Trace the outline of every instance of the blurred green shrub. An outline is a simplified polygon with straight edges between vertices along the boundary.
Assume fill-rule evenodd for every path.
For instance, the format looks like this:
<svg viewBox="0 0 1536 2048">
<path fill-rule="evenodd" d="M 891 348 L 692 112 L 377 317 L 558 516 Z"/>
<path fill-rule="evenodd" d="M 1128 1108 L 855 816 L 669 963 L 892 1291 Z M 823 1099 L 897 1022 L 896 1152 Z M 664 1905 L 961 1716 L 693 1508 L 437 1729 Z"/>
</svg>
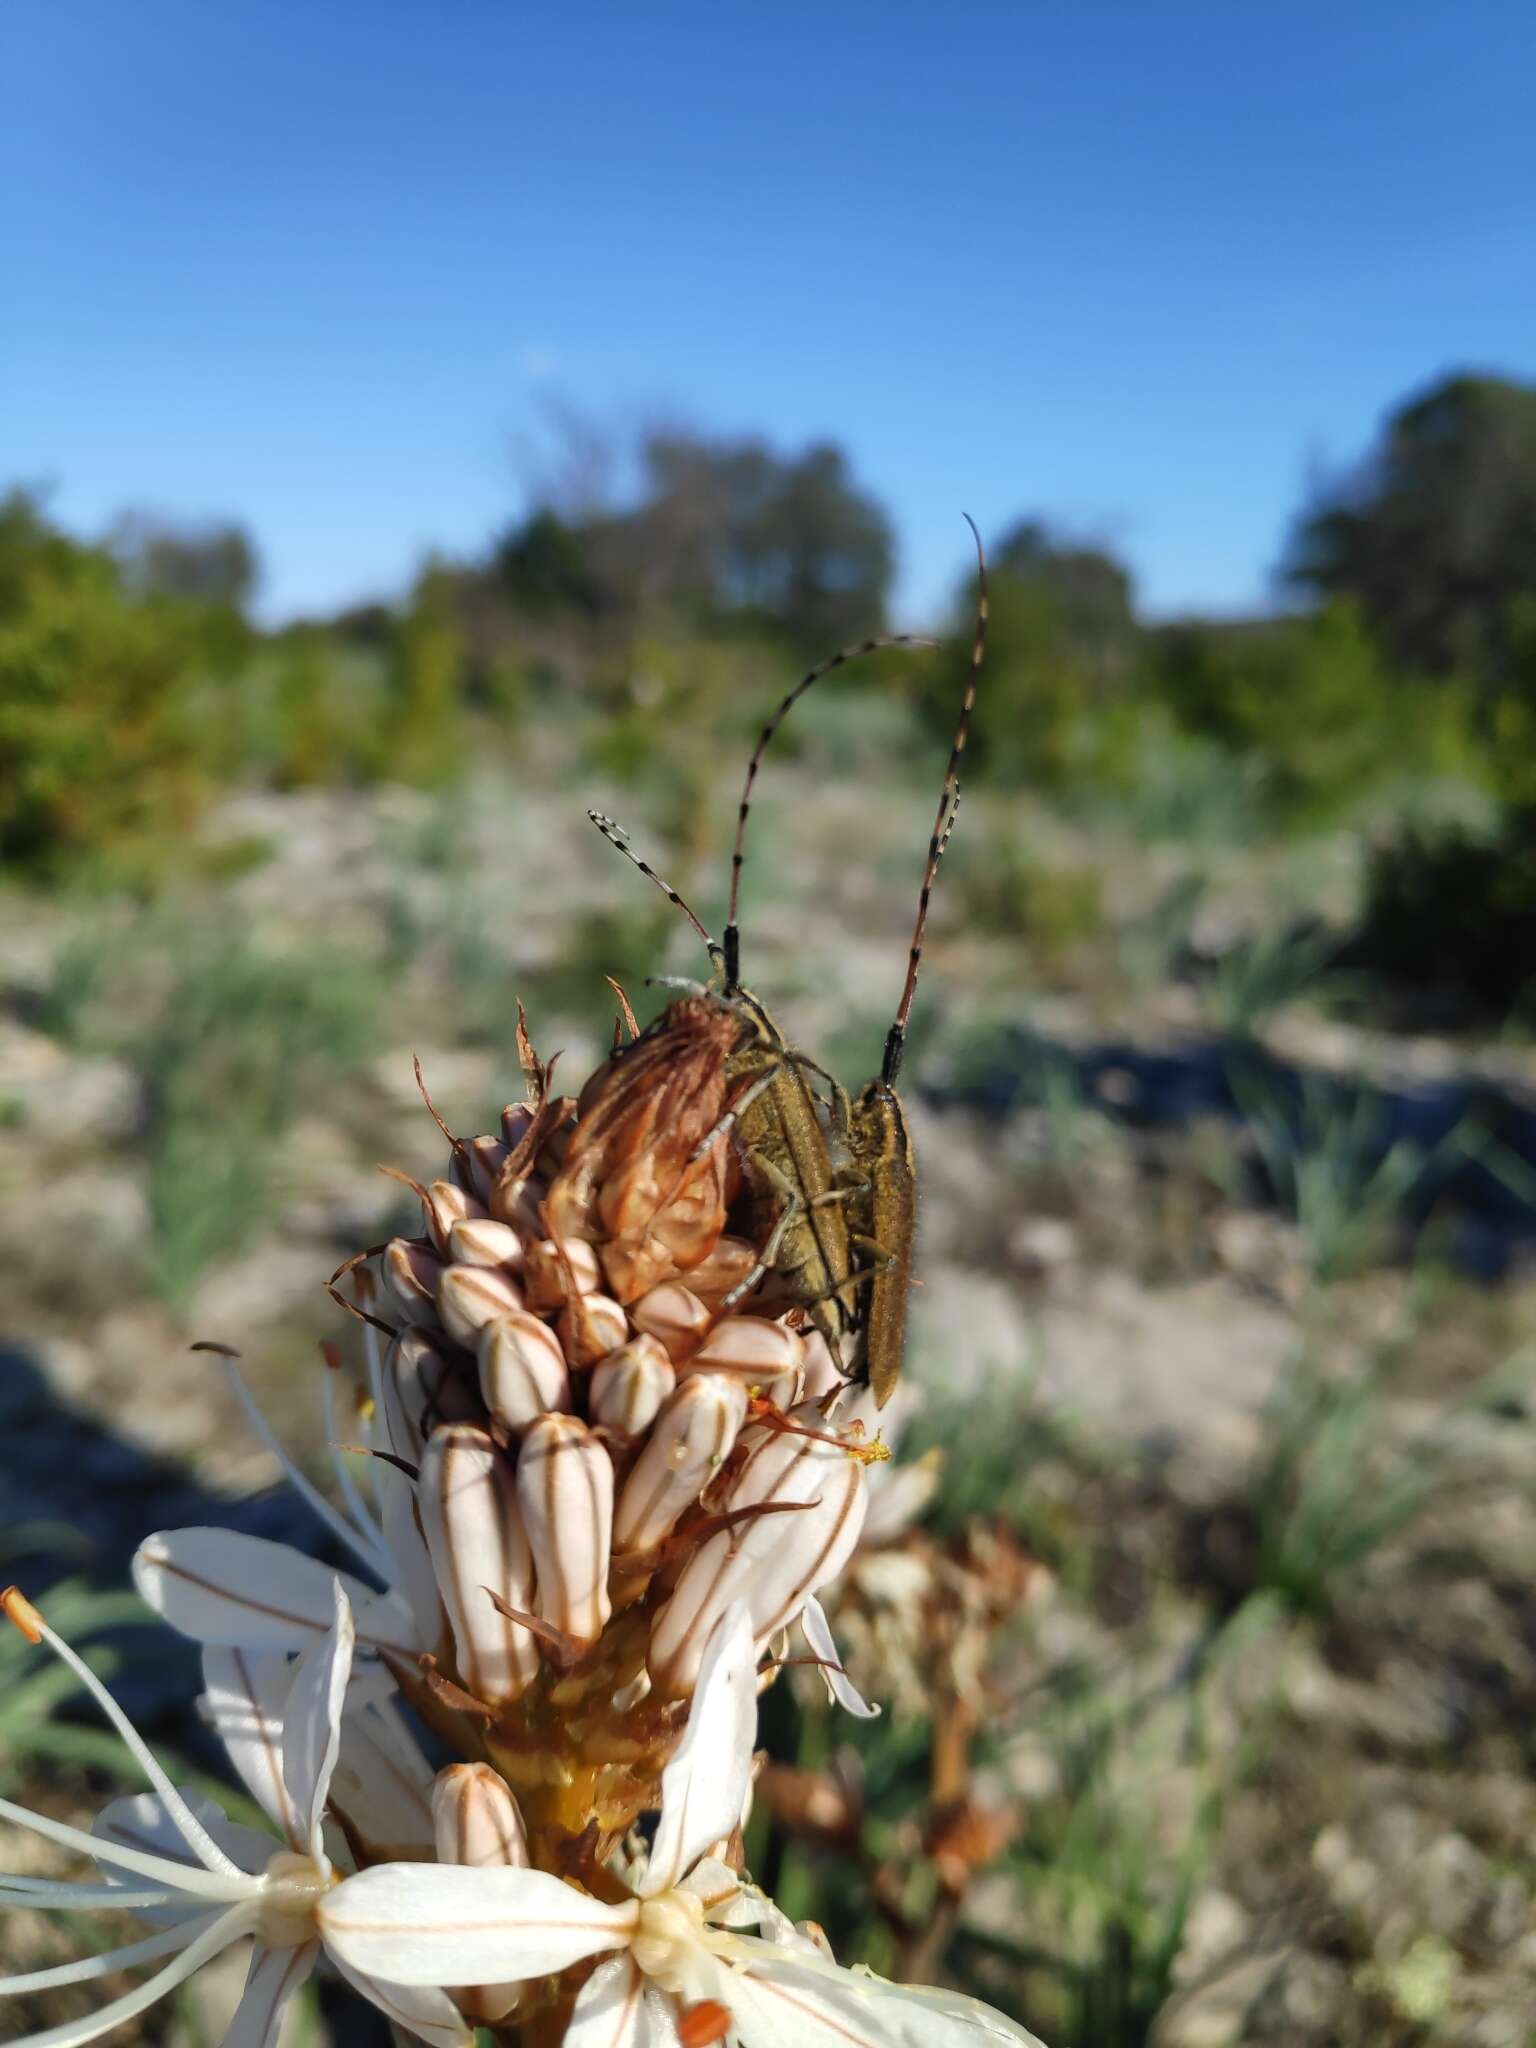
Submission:
<svg viewBox="0 0 1536 2048">
<path fill-rule="evenodd" d="M 106 855 L 128 868 L 160 865 L 174 836 L 194 819 L 207 792 L 200 696 L 227 673 L 245 648 L 245 630 L 231 610 L 153 592 L 131 598 L 111 555 L 62 535 L 25 494 L 15 494 L 0 503 L 0 856 L 16 869 L 48 877 Z"/>
<path fill-rule="evenodd" d="M 1505 1016 L 1528 1005 L 1536 982 L 1536 808 L 1512 810 L 1491 834 L 1479 834 L 1464 826 L 1409 827 L 1373 850 L 1367 865 L 1361 925 L 1349 953 L 1352 964 L 1426 1001 L 1450 1021 L 1465 1021 L 1479 1013 Z"/>
<path fill-rule="evenodd" d="M 953 862 L 958 872 L 950 881 L 958 901 L 957 919 L 967 930 L 1026 942 L 1033 968 L 1045 972 L 1060 966 L 1083 941 L 1090 939 L 1102 928 L 1102 875 L 1098 867 L 1042 862 L 1020 832 L 994 831 L 975 857 Z"/>
<path fill-rule="evenodd" d="M 1425 683 L 1390 667 L 1353 602 L 1341 598 L 1310 616 L 1239 625 L 1188 624 L 1165 629 L 1151 639 L 1145 685 L 1170 710 L 1184 732 L 1216 741 L 1236 759 L 1256 764 L 1256 795 L 1273 814 L 1300 819 L 1337 813 L 1391 773 L 1430 775 L 1454 773 L 1472 759 L 1470 693 L 1450 685 Z"/>
</svg>

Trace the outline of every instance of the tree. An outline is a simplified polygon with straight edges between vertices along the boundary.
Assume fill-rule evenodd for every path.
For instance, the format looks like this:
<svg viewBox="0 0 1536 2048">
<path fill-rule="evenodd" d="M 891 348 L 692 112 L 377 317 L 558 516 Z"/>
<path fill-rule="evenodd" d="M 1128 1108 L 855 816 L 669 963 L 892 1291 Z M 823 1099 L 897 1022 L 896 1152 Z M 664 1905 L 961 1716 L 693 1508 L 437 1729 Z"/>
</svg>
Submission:
<svg viewBox="0 0 1536 2048">
<path fill-rule="evenodd" d="M 1106 550 L 1062 537 L 1037 518 L 1024 518 L 1006 533 L 992 556 L 993 581 L 1018 584 L 1046 601 L 1063 644 L 1101 681 L 1114 681 L 1128 672 L 1134 655 L 1137 633 L 1133 599 L 1133 579 L 1125 566 Z"/>
<path fill-rule="evenodd" d="M 669 426 L 647 432 L 637 450 L 638 487 L 630 501 L 562 500 L 557 488 L 537 501 L 535 511 L 499 544 L 490 574 L 527 617 L 555 614 L 630 619 L 656 608 L 699 612 L 711 619 L 761 623 L 817 655 L 882 625 L 894 563 L 894 540 L 887 513 L 854 481 L 843 449 L 823 440 L 786 456 L 758 437 L 717 438 Z"/>
<path fill-rule="evenodd" d="M 121 567 L 126 588 L 135 594 L 167 596 L 243 610 L 260 580 L 258 558 L 250 538 L 239 525 L 212 523 L 200 526 L 179 526 L 148 513 L 127 513 L 116 523 L 109 545 Z"/>
<path fill-rule="evenodd" d="M 1517 602 L 1536 593 L 1536 385 L 1464 373 L 1443 379 L 1398 408 L 1388 419 L 1375 447 L 1357 469 L 1327 483 L 1297 521 L 1284 569 L 1290 582 L 1324 596 L 1352 596 L 1400 664 L 1423 671 L 1474 675 L 1495 696 L 1509 677 Z"/>
</svg>

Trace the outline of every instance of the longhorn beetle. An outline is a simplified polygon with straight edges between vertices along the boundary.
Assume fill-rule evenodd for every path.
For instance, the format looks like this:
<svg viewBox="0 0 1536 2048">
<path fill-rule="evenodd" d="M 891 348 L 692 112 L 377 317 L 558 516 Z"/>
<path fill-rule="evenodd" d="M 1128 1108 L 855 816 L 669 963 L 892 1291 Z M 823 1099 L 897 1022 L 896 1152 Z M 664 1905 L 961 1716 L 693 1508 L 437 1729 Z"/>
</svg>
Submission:
<svg viewBox="0 0 1536 2048">
<path fill-rule="evenodd" d="M 825 1131 L 801 1069 L 813 1063 L 787 1045 L 764 1006 L 739 980 L 739 948 L 733 931 L 730 954 L 714 939 L 677 891 L 633 851 L 621 830 L 599 814 L 588 812 L 597 828 L 660 888 L 689 921 L 707 948 L 719 983 L 718 998 L 746 1015 L 750 1033 L 726 1061 L 728 1078 L 746 1084 L 735 1119 L 743 1152 L 779 1212 L 773 1234 L 773 1270 L 788 1297 L 805 1311 L 843 1371 L 843 1346 L 860 1319 L 846 1212 L 851 1197 L 829 1155 Z M 741 814 L 743 820 L 762 753 L 789 707 L 819 678 L 848 661 L 882 648 L 935 645 L 920 636 L 875 638 L 843 650 L 808 673 L 784 699 L 762 732 L 750 765 Z"/>
<path fill-rule="evenodd" d="M 880 1071 L 852 1100 L 833 1082 L 833 1128 L 849 1159 L 834 1181 L 847 1197 L 844 1217 L 850 1246 L 869 1260 L 855 1275 L 860 1291 L 852 1322 L 852 1357 L 844 1365 L 851 1378 L 867 1380 L 882 1408 L 898 1382 L 902 1364 L 916 1212 L 916 1159 L 906 1116 L 894 1084 L 902 1059 L 918 974 L 933 883 L 952 830 L 959 801 L 959 765 L 968 737 L 986 639 L 988 604 L 985 554 L 976 524 L 966 515 L 978 552 L 978 602 L 970 664 L 929 845 L 903 989 L 885 1044 Z M 764 750 L 783 718 L 814 678 L 809 678 L 785 699 L 763 732 L 749 765 L 738 816 L 729 910 L 722 948 L 728 988 L 739 968 L 738 895 L 751 793 Z"/>
</svg>

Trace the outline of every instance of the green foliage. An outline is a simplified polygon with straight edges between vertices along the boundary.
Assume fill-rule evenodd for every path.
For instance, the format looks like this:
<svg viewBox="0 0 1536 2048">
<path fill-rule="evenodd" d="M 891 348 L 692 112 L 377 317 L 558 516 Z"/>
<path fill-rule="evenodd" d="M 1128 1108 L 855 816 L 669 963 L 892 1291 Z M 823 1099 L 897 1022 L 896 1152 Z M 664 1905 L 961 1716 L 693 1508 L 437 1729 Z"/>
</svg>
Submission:
<svg viewBox="0 0 1536 2048">
<path fill-rule="evenodd" d="M 1308 1273 L 1317 1286 L 1327 1286 L 1361 1273 L 1385 1255 L 1419 1193 L 1436 1182 L 1447 1159 L 1464 1151 L 1466 1141 L 1458 1129 L 1430 1150 L 1405 1137 L 1383 1143 L 1385 1116 L 1382 1101 L 1368 1090 L 1346 1088 L 1326 1078 L 1308 1078 L 1295 1105 L 1268 1091 L 1261 1070 L 1253 1070 L 1240 1055 L 1230 1068 L 1234 1096 L 1247 1115 L 1262 1164 L 1279 1204 L 1296 1218 Z"/>
<path fill-rule="evenodd" d="M 954 922 L 963 930 L 1024 941 L 1032 966 L 1046 972 L 1061 965 L 1085 941 L 1098 934 L 1102 923 L 1102 882 L 1098 869 L 1084 865 L 1047 864 L 1031 852 L 1024 833 L 995 828 L 974 854 L 958 849 L 947 858 L 956 871 L 945 881 L 955 897 Z"/>
<path fill-rule="evenodd" d="M 218 919 L 166 906 L 114 924 L 100 923 L 61 954 L 39 1015 L 47 1029 L 77 1045 L 112 1052 L 129 1061 L 143 1078 L 148 1102 L 146 1173 L 153 1230 L 152 1283 L 169 1301 L 183 1302 L 210 1263 L 239 1249 L 271 1215 L 277 1198 L 276 1171 L 285 1134 L 304 1104 L 375 1049 L 385 1006 L 382 973 L 372 960 L 345 947 L 231 937 Z"/>
<path fill-rule="evenodd" d="M 1399 664 L 1444 675 L 1474 673 L 1484 685 L 1499 686 L 1509 657 L 1513 606 L 1536 596 L 1536 385 L 1486 376 L 1452 375 L 1410 399 L 1390 416 L 1374 449 L 1358 469 L 1329 485 L 1299 523 L 1291 545 L 1290 572 L 1294 580 L 1323 595 L 1354 597 Z"/>
<path fill-rule="evenodd" d="M 1116 758 L 1125 745 L 1125 731 L 1110 714 L 1118 685 L 1075 641 L 1071 618 L 1061 595 L 1045 577 L 1027 579 L 1005 573 L 990 576 L 990 615 L 981 702 L 966 759 L 1000 781 L 1058 793 L 1115 781 L 1125 764 Z M 953 729 L 970 657 L 976 598 L 973 586 L 963 593 L 956 608 L 954 636 L 945 656 L 926 667 L 914 693 L 931 730 L 947 738 Z"/>
<path fill-rule="evenodd" d="M 198 696 L 207 667 L 222 655 L 228 621 L 193 604 L 164 596 L 128 597 L 112 559 L 53 530 L 34 503 L 17 494 L 0 504 L 0 857 L 17 869 L 52 876 L 109 852 L 129 867 L 157 864 L 171 838 L 195 818 L 205 794 Z"/>
<path fill-rule="evenodd" d="M 1336 937 L 1322 926 L 1279 926 L 1237 942 L 1220 955 L 1202 989 L 1202 1010 L 1213 1028 L 1227 1038 L 1242 1040 L 1256 1038 L 1266 1024 L 1305 994 L 1336 993 L 1342 984 L 1328 970 L 1339 945 Z"/>
<path fill-rule="evenodd" d="M 1249 763 L 1254 793 L 1281 818 L 1327 815 L 1346 807 L 1392 771 L 1437 774 L 1456 768 L 1467 757 L 1466 708 L 1461 697 L 1406 678 L 1389 667 L 1356 606 L 1340 599 L 1312 616 L 1231 627 L 1198 624 L 1165 629 L 1153 642 L 1150 674 L 1152 686 L 1185 732 L 1215 741 L 1240 762 Z"/>
<path fill-rule="evenodd" d="M 13 1793 L 29 1770 L 74 1765 L 121 1776 L 129 1759 L 115 1732 L 55 1719 L 55 1708 L 82 1690 L 77 1678 L 61 1660 L 44 1660 L 16 1629 L 6 1626 L 0 1633 L 0 1792 Z M 144 1656 L 153 1655 L 152 1620 L 135 1593 L 100 1593 L 78 1578 L 54 1587 L 47 1599 L 47 1620 L 81 1652 L 96 1675 L 107 1678 L 121 1662 L 121 1652 L 93 1646 L 91 1639 L 106 1629 L 131 1630 L 128 1640 Z M 19 1543 L 26 1531 L 13 1531 Z"/>
<path fill-rule="evenodd" d="M 1384 1343 L 1362 1370 L 1344 1376 L 1326 1371 L 1307 1346 L 1291 1361 L 1271 1406 L 1263 1449 L 1241 1497 L 1255 1527 L 1252 1593 L 1276 1595 L 1297 1612 L 1331 1613 L 1359 1587 L 1360 1577 L 1391 1544 L 1402 1541 L 1442 1495 L 1468 1485 L 1467 1459 L 1458 1424 L 1472 1416 L 1508 1412 L 1512 1401 L 1524 1401 L 1529 1389 L 1530 1359 L 1517 1355 L 1483 1376 L 1461 1400 L 1440 1410 L 1432 1425 L 1406 1438 L 1392 1426 L 1392 1381 L 1398 1347 Z"/>
<path fill-rule="evenodd" d="M 446 568 L 431 564 L 419 578 L 408 610 L 400 625 L 383 751 L 395 774 L 405 781 L 427 788 L 443 787 L 455 778 L 463 761 L 460 719 L 464 650 L 454 614 L 454 584 Z"/>
<path fill-rule="evenodd" d="M 1433 1011 L 1453 1022 L 1464 1022 L 1479 1011 L 1502 1018 L 1529 1005 L 1536 973 L 1536 808 L 1512 811 L 1490 836 L 1459 825 L 1411 826 L 1372 849 L 1367 864 L 1361 925 L 1352 950 L 1360 969 L 1428 1003 Z"/>
</svg>

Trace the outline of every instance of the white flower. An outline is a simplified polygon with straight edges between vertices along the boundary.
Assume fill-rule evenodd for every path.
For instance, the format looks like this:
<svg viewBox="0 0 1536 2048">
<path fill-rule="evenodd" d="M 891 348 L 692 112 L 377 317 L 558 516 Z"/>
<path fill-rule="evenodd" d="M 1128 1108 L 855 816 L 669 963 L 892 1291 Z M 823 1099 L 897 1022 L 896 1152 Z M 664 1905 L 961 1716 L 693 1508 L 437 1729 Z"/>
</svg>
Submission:
<svg viewBox="0 0 1536 2048">
<path fill-rule="evenodd" d="M 126 1946 L 73 1963 L 0 1980 L 0 1997 L 99 1979 L 142 1963 L 163 1964 L 147 1981 L 88 2015 L 30 2035 L 17 2048 L 76 2048 L 149 2008 L 213 1957 L 243 1938 L 252 1938 L 250 1973 L 224 2048 L 270 2048 L 287 1999 L 313 1969 L 325 1944 L 318 1909 L 338 1880 L 322 1829 L 341 1742 L 343 1701 L 352 1667 L 354 1628 L 346 1592 L 336 1581 L 331 1629 L 293 1667 L 279 1708 L 276 1659 L 249 1666 L 237 1653 L 210 1665 L 210 1717 L 231 1736 L 231 1759 L 280 1831 L 280 1840 L 233 1824 L 209 1802 L 189 1806 L 96 1676 L 14 1588 L 2 1596 L 6 1614 L 29 1638 L 47 1642 L 92 1694 L 155 1786 L 155 1794 L 111 1802 L 90 1834 L 1 1800 L 0 1817 L 95 1859 L 106 1881 L 90 1884 L 0 1876 L 0 1904 L 59 1911 L 126 1910 L 143 1915 L 156 1931 Z M 331 1959 L 352 1985 L 402 2027 L 438 2048 L 466 2048 L 470 2031 L 441 1988 L 400 1989 L 332 1954 Z"/>
<path fill-rule="evenodd" d="M 151 1534 L 140 1546 L 133 1562 L 134 1583 L 147 1604 L 173 1628 L 199 1642 L 258 1652 L 296 1653 L 323 1636 L 331 1627 L 333 1569 L 284 1544 L 226 1529 L 201 1527 Z M 225 1371 L 257 1434 L 281 1464 L 288 1480 L 323 1524 L 384 1590 L 348 1574 L 340 1575 L 355 1615 L 359 1648 L 414 1656 L 441 1648 L 442 1608 L 413 1503 L 413 1487 L 406 1475 L 379 1457 L 368 1460 L 373 1503 L 366 1501 L 337 1446 L 331 1373 L 322 1378 L 326 1436 L 345 1514 L 329 1504 L 287 1455 L 250 1395 L 231 1354 L 221 1353 Z M 395 1374 L 381 1367 L 370 1330 L 367 1348 L 374 1432 L 387 1432 Z"/>
<path fill-rule="evenodd" d="M 633 1899 L 606 1904 L 550 1873 L 528 1868 L 428 1868 L 412 1863 L 381 1864 L 345 1881 L 322 1900 L 318 1917 L 327 1949 L 349 1968 L 416 1985 L 508 1984 L 544 1977 L 591 1957 L 604 1958 L 581 1987 L 565 2037 L 566 2048 L 676 2048 L 682 2016 L 699 2007 L 725 2031 L 716 2038 L 753 2048 L 975 2048 L 987 2040 L 1031 2045 L 1035 2037 L 977 2001 L 942 1992 L 913 1990 L 835 1965 L 810 1939 L 796 1933 L 763 1895 L 737 1878 L 713 1853 L 737 1826 L 747 1791 L 755 1733 L 756 1661 L 751 1613 L 739 1602 L 723 1616 L 706 1646 L 684 1738 L 663 1775 L 661 1818 Z"/>
</svg>

